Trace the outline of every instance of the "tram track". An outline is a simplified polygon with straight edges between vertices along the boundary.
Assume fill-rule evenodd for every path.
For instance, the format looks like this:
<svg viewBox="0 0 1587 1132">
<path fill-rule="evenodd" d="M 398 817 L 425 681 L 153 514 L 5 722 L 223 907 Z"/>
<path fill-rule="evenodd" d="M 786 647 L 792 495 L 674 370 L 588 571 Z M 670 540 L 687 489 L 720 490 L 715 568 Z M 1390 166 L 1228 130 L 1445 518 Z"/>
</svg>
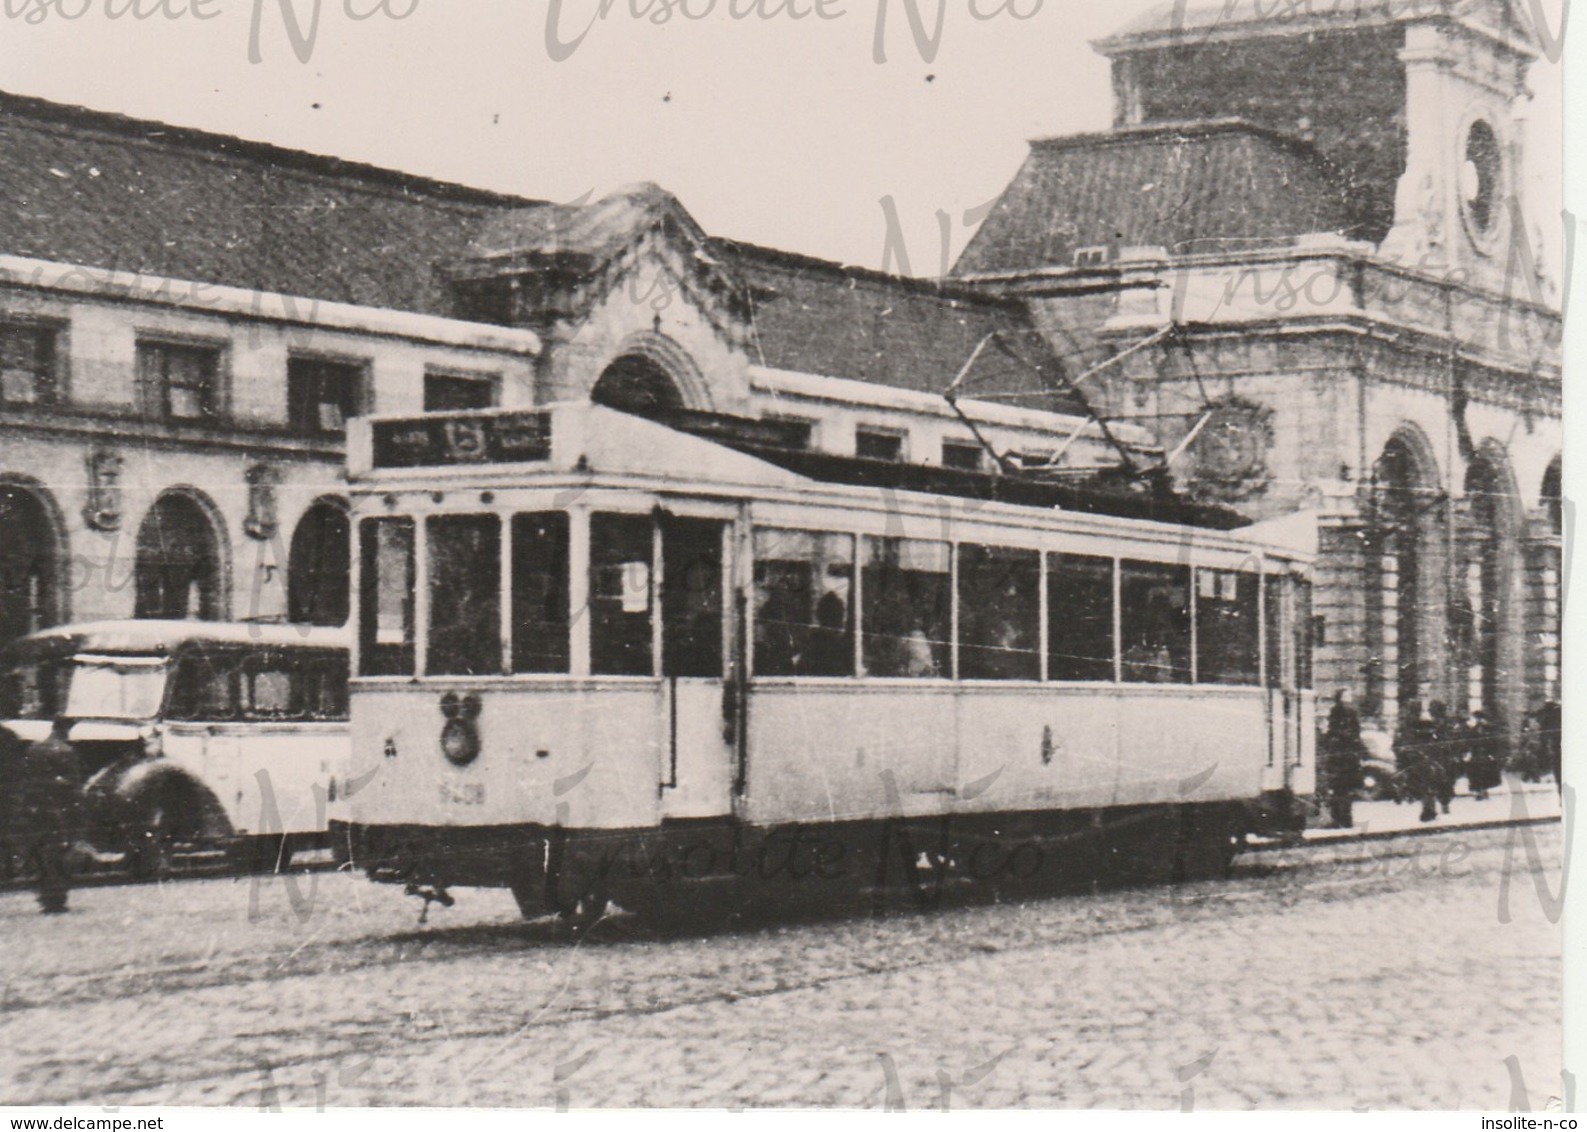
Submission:
<svg viewBox="0 0 1587 1132">
<path fill-rule="evenodd" d="M 1408 838 L 1404 845 L 1364 847 L 1328 858 L 1316 852 L 1244 858 L 1230 879 L 1183 886 L 1104 889 L 1094 894 L 1044 897 L 1006 905 L 957 901 L 934 911 L 905 913 L 880 920 L 806 913 L 707 934 L 664 935 L 623 916 L 575 938 L 550 921 L 476 924 L 309 940 L 273 953 L 243 953 L 221 932 L 221 949 L 160 964 L 42 979 L 31 989 L 10 978 L 0 1018 L 47 1006 L 91 1007 L 147 997 L 210 1002 L 215 989 L 235 989 L 226 1000 L 270 1002 L 277 1013 L 318 999 L 320 980 L 334 979 L 340 995 L 349 975 L 362 984 L 337 1018 L 301 1014 L 302 1025 L 281 1029 L 278 1022 L 239 1035 L 274 1052 L 260 1056 L 283 1081 L 336 1066 L 366 1066 L 399 1052 L 405 1058 L 458 1041 L 484 1041 L 466 1076 L 483 1082 L 530 1037 L 558 1050 L 569 1044 L 547 1036 L 583 1023 L 615 1023 L 727 1003 L 754 1003 L 1002 958 L 1040 964 L 1040 954 L 1211 919 L 1236 921 L 1395 892 L 1414 882 L 1410 868 L 1379 868 L 1386 862 L 1414 860 L 1423 841 Z M 234 1054 L 203 1049 L 152 1079 L 129 1063 L 95 1090 L 94 1100 L 183 1100 L 214 1086 L 246 1092 L 258 1073 L 237 1067 Z M 1478 877 L 1497 872 L 1502 839 L 1487 830 L 1474 853 Z M 518 987 L 517 996 L 489 992 L 489 988 Z M 78 1093 L 37 1103 L 82 1101 Z"/>
<path fill-rule="evenodd" d="M 1309 850 L 1340 846 L 1335 842 L 1298 845 L 1303 859 L 1272 864 L 1276 857 L 1242 858 L 1231 878 L 1185 885 L 1097 886 L 1088 893 L 1041 893 L 1004 903 L 973 893 L 954 893 L 930 911 L 906 910 L 884 916 L 824 914 L 797 908 L 780 915 L 767 911 L 722 928 L 705 931 L 661 931 L 625 914 L 576 936 L 553 919 L 400 930 L 386 934 L 301 941 L 285 954 L 198 955 L 167 964 L 54 976 L 50 996 L 33 998 L 13 981 L 0 1005 L 0 1015 L 36 1007 L 111 1001 L 135 995 L 185 993 L 230 986 L 262 986 L 354 969 L 367 970 L 417 963 L 450 965 L 533 952 L 545 956 L 566 955 L 583 948 L 660 947 L 706 943 L 721 937 L 824 929 L 858 932 L 878 923 L 909 921 L 930 925 L 935 918 L 973 915 L 978 911 L 1037 904 L 1081 909 L 1099 900 L 1121 902 L 1132 914 L 1127 922 L 1076 921 L 1067 916 L 1050 931 L 1017 946 L 976 941 L 941 961 L 1075 943 L 1159 926 L 1165 918 L 1222 911 L 1259 912 L 1277 906 L 1292 907 L 1307 898 L 1354 889 L 1362 896 L 1393 889 L 1399 882 L 1392 865 L 1418 856 L 1413 848 L 1394 855 L 1372 852 L 1323 860 Z M 887 965 L 857 961 L 855 977 L 911 970 L 922 964 Z M 744 998 L 805 988 L 794 985 L 726 992 Z M 1385 872 L 1373 881 L 1352 872 L 1352 865 Z M 189 876 L 182 879 L 252 879 L 245 872 L 212 877 Z M 673 1006 L 720 999 L 725 992 L 714 992 Z M 605 1018 L 616 1012 L 579 1013 L 580 1017 Z M 302 871 L 304 876 L 331 871 L 328 867 Z"/>
</svg>

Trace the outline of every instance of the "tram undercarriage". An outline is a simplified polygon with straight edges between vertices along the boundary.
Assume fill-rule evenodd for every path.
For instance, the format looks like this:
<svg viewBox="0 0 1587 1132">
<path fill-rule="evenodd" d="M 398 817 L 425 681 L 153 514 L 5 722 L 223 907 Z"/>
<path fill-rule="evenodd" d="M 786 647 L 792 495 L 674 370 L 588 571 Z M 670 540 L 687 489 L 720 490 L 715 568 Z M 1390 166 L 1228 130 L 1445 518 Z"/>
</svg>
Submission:
<svg viewBox="0 0 1587 1132">
<path fill-rule="evenodd" d="M 1216 878 L 1225 874 L 1251 828 L 1251 810 L 1241 801 L 1197 804 L 904 818 L 763 827 L 722 819 L 672 821 L 643 830 L 564 829 L 534 825 L 444 827 L 350 825 L 334 832 L 338 842 L 348 846 L 353 864 L 377 881 L 406 884 L 417 895 L 445 899 L 453 887 L 509 887 L 526 918 L 556 913 L 575 922 L 613 901 L 626 910 L 660 918 L 719 907 L 741 909 L 761 900 L 828 907 L 931 908 L 949 894 L 962 891 L 998 897 L 1069 891 L 1094 884 L 1149 884 Z"/>
</svg>

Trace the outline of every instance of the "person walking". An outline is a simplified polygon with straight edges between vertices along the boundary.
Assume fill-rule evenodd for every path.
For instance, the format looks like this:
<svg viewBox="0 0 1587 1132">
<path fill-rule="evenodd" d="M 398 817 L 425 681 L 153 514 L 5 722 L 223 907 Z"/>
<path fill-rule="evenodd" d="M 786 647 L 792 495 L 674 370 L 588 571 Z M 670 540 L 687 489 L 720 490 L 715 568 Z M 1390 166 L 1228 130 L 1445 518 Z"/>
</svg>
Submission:
<svg viewBox="0 0 1587 1132">
<path fill-rule="evenodd" d="M 1438 817 L 1439 784 L 1439 760 L 1437 750 L 1438 733 L 1430 713 L 1425 713 L 1416 701 L 1407 704 L 1394 740 L 1394 750 L 1398 772 L 1403 778 L 1407 795 L 1421 802 L 1420 820 L 1427 823 Z"/>
<path fill-rule="evenodd" d="M 1363 745 L 1360 716 L 1353 703 L 1350 691 L 1346 688 L 1337 691 L 1334 704 L 1330 711 L 1324 736 L 1324 789 L 1327 797 L 1331 828 L 1345 829 L 1353 827 L 1353 802 L 1361 784 Z"/>
<path fill-rule="evenodd" d="M 1462 730 L 1443 701 L 1432 701 L 1429 711 L 1433 734 L 1430 768 L 1438 802 L 1442 813 L 1448 816 L 1454 793 L 1454 785 L 1461 773 Z"/>
<path fill-rule="evenodd" d="M 41 911 L 47 915 L 67 912 L 71 855 L 78 836 L 78 818 L 82 783 L 78 755 L 66 738 L 67 722 L 59 721 L 47 738 L 32 744 L 22 744 L 12 758 L 17 769 L 15 809 L 25 864 L 35 874 Z"/>
<path fill-rule="evenodd" d="M 1542 769 L 1555 777 L 1557 792 L 1562 793 L 1562 710 L 1559 702 L 1550 699 L 1544 703 L 1538 712 L 1538 736 L 1542 754 Z"/>
<path fill-rule="evenodd" d="M 1501 739 L 1498 730 L 1482 709 L 1474 712 L 1465 729 L 1465 745 L 1467 750 L 1466 769 L 1468 786 L 1476 801 L 1487 801 L 1489 792 L 1500 784 L 1502 762 L 1500 748 Z"/>
</svg>

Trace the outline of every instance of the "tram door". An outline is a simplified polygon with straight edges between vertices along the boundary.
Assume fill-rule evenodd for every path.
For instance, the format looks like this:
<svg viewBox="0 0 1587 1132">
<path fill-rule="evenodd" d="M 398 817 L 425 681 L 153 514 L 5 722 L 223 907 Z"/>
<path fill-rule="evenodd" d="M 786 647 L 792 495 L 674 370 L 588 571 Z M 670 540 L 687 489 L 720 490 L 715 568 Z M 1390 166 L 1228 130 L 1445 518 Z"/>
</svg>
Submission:
<svg viewBox="0 0 1587 1132">
<path fill-rule="evenodd" d="M 661 653 L 666 734 L 662 738 L 662 816 L 673 818 L 718 816 L 730 813 L 733 763 L 731 739 L 724 725 L 724 668 L 726 659 L 724 555 L 729 525 L 721 521 L 664 515 L 661 522 Z"/>
<path fill-rule="evenodd" d="M 1295 770 L 1303 750 L 1301 728 L 1304 724 L 1301 699 L 1298 693 L 1298 680 L 1303 659 L 1299 654 L 1297 636 L 1291 629 L 1296 623 L 1295 586 L 1288 578 L 1268 574 L 1264 580 L 1264 620 L 1268 747 L 1267 765 L 1263 778 L 1263 789 L 1274 790 L 1292 787 Z"/>
</svg>

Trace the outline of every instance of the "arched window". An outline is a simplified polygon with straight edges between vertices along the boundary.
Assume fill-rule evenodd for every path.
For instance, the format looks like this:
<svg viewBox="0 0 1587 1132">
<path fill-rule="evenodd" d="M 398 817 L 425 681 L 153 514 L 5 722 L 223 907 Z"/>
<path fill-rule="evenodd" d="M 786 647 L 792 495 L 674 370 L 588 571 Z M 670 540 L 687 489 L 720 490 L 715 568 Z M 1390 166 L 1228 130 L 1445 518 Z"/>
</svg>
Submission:
<svg viewBox="0 0 1587 1132">
<path fill-rule="evenodd" d="M 1522 515 L 1509 465 L 1502 450 L 1486 447 L 1472 458 L 1464 478 L 1460 549 L 1455 600 L 1462 683 L 1458 693 L 1467 711 L 1481 710 L 1507 730 L 1518 726 L 1518 716 L 1525 706 L 1520 580 L 1523 570 L 1520 533 Z"/>
<path fill-rule="evenodd" d="M 135 617 L 144 618 L 218 620 L 224 611 L 221 546 L 215 526 L 205 508 L 193 497 L 180 491 L 161 495 L 145 517 L 138 533 L 137 548 Z"/>
<path fill-rule="evenodd" d="M 1438 698 L 1442 677 L 1437 646 L 1443 635 L 1442 600 L 1439 584 L 1439 533 L 1448 500 L 1436 480 L 1436 469 L 1414 434 L 1397 434 L 1390 439 L 1374 467 L 1368 543 L 1369 569 L 1374 580 L 1366 595 L 1368 632 L 1373 635 L 1373 660 L 1366 673 L 1365 711 L 1386 724 L 1411 710 L 1425 708 L 1429 700 Z"/>
<path fill-rule="evenodd" d="M 628 354 L 619 357 L 608 366 L 593 388 L 590 398 L 597 404 L 642 416 L 656 416 L 685 408 L 683 396 L 674 380 L 656 361 L 642 355 Z"/>
<path fill-rule="evenodd" d="M 345 623 L 349 614 L 350 529 L 346 503 L 336 499 L 325 499 L 317 502 L 307 510 L 297 525 L 291 541 L 288 580 L 288 610 L 291 621 L 318 625 L 339 626 Z"/>
<path fill-rule="evenodd" d="M 59 616 L 60 534 L 53 512 L 39 493 L 25 486 L 0 484 L 0 644 L 53 624 Z"/>
</svg>

